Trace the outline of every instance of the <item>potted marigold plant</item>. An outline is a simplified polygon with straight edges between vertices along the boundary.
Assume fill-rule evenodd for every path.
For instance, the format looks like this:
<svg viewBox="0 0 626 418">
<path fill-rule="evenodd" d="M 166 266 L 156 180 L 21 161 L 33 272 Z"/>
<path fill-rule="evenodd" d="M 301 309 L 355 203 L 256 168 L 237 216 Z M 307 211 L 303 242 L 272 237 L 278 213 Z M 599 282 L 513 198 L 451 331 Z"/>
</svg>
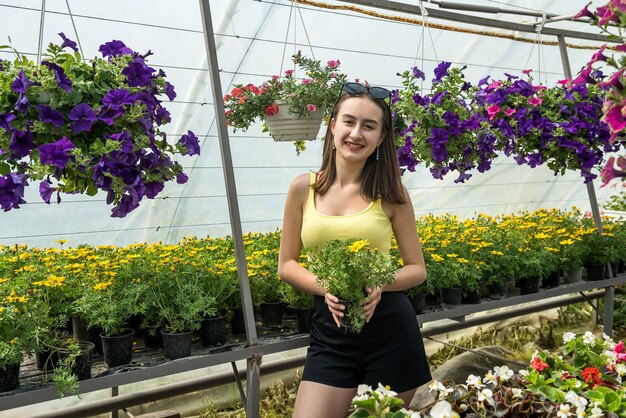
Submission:
<svg viewBox="0 0 626 418">
<path fill-rule="evenodd" d="M 238 84 L 224 98 L 227 122 L 232 128 L 247 130 L 255 121 L 264 120 L 272 138 L 277 141 L 299 141 L 298 147 L 302 148 L 302 140 L 311 140 L 316 138 L 323 118 L 329 115 L 347 77 L 338 71 L 340 60 L 330 60 L 324 66 L 320 61 L 304 57 L 299 50 L 292 58 L 294 64 L 298 66 L 303 78 L 299 79 L 295 70 L 286 70 L 282 77 L 277 75 L 259 85 L 249 84 Z"/>
<path fill-rule="evenodd" d="M 186 182 L 187 178 L 180 164 L 172 159 L 177 155 L 197 155 L 200 151 L 197 137 L 190 130 L 173 145 L 159 128 L 170 121 L 170 114 L 162 105 L 161 95 L 173 100 L 176 96 L 173 85 L 166 81 L 164 72 L 147 66 L 146 58 L 150 53 L 141 55 L 116 40 L 101 45 L 99 50 L 104 57 L 85 61 L 77 51 L 76 43 L 59 33 L 63 40 L 61 45 L 50 44 L 40 64 L 15 51 L 17 57 L 14 61 L 0 60 L 0 150 L 0 207 L 6 211 L 17 208 L 24 202 L 24 188 L 32 181 L 37 181 L 41 198 L 49 204 L 55 192 L 60 203 L 60 193 L 94 195 L 99 191 L 107 192 L 106 204 L 113 204 L 112 217 L 123 217 L 136 208 L 144 197 L 151 199 L 161 192 L 166 181 Z"/>
<path fill-rule="evenodd" d="M 379 287 L 393 282 L 393 272 L 396 268 L 390 255 L 371 247 L 367 240 L 350 239 L 352 240 L 335 240 L 328 242 L 322 249 L 312 248 L 305 250 L 310 256 L 309 268 L 317 277 L 318 284 L 340 300 L 346 306 L 345 315 L 342 319 L 342 326 L 351 332 L 359 333 L 365 324 L 365 316 L 362 305 L 367 296 L 365 289 Z"/>
</svg>

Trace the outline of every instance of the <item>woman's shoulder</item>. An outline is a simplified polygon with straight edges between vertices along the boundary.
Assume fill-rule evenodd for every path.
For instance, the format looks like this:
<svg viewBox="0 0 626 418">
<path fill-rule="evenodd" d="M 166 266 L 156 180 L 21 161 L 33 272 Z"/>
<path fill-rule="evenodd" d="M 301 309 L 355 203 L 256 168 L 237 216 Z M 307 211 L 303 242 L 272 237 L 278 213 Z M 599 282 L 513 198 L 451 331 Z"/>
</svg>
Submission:
<svg viewBox="0 0 626 418">
<path fill-rule="evenodd" d="M 412 200 L 408 191 L 406 187 L 402 184 L 402 190 L 404 201 L 403 203 L 394 203 L 389 201 L 385 199 L 381 199 L 381 205 L 384 211 L 390 219 L 393 219 L 394 215 L 402 211 L 403 208 L 409 208 L 413 210 Z"/>
<path fill-rule="evenodd" d="M 301 198 L 305 199 L 308 195 L 311 183 L 311 173 L 303 173 L 294 178 L 291 183 L 289 190 L 289 193 Z"/>
</svg>

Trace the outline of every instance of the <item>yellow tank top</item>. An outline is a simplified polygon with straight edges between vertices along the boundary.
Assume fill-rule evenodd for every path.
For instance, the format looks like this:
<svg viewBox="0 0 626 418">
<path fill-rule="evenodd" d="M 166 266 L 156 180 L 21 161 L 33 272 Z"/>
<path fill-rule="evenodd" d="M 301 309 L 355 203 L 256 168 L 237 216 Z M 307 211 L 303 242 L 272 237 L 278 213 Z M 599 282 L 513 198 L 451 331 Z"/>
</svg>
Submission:
<svg viewBox="0 0 626 418">
<path fill-rule="evenodd" d="M 313 186 L 316 180 L 316 174 L 311 172 L 310 183 L 310 188 L 307 201 L 304 208 L 301 232 L 301 239 L 304 247 L 321 247 L 326 243 L 332 240 L 339 239 L 345 240 L 352 239 L 367 239 L 371 247 L 387 253 L 391 247 L 392 228 L 390 219 L 383 210 L 381 198 L 369 203 L 367 208 L 357 213 L 343 216 L 333 216 L 320 214 L 315 207 L 314 191 Z"/>
</svg>

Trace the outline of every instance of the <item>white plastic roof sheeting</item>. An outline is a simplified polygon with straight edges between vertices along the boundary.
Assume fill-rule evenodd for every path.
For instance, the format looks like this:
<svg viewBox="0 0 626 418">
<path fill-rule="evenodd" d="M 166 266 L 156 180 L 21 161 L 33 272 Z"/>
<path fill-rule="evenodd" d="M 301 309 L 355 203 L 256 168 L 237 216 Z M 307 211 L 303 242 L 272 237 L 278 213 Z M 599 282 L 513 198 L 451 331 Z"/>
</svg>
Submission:
<svg viewBox="0 0 626 418">
<path fill-rule="evenodd" d="M 68 0 L 85 57 L 97 56 L 99 44 L 118 38 L 138 52 L 153 51 L 148 64 L 163 69 L 179 94 L 173 103 L 165 103 L 173 118 L 165 130 L 173 141 L 190 129 L 201 138 L 202 156 L 180 158 L 190 181 L 185 185 L 169 184 L 155 200 L 142 200 L 140 207 L 123 219 L 112 218 L 103 193 L 96 196 L 63 196 L 63 203 L 47 205 L 40 200 L 35 182 L 26 190 L 27 205 L 0 215 L 0 244 L 23 244 L 54 247 L 56 239 L 69 239 L 68 245 L 91 244 L 125 245 L 132 242 L 177 241 L 186 236 L 223 236 L 231 233 L 199 5 L 198 1 L 134 0 L 82 1 Z M 341 70 L 350 77 L 389 87 L 401 86 L 397 74 L 423 62 L 427 75 L 442 59 L 457 65 L 467 65 L 466 77 L 474 82 L 488 74 L 498 78 L 506 72 L 519 74 L 522 69 L 533 68 L 535 77 L 550 86 L 564 77 L 560 55 L 557 47 L 435 29 L 425 30 L 424 48 L 417 53 L 422 26 L 391 21 L 346 10 L 335 10 L 299 5 L 301 14 L 316 60 L 341 59 Z M 477 173 L 465 184 L 454 184 L 454 174 L 442 181 L 432 179 L 425 166 L 403 176 L 418 214 L 449 212 L 467 217 L 479 213 L 495 214 L 542 207 L 568 208 L 573 205 L 589 211 L 588 192 L 578 172 L 555 177 L 546 167 L 517 166 L 514 160 L 502 156 L 486 174 Z M 227 93 L 234 83 L 259 83 L 291 66 L 295 25 L 297 47 L 310 57 L 311 53 L 300 18 L 291 21 L 285 62 L 281 65 L 291 6 L 290 0 L 210 0 L 223 92 Z M 230 135 L 239 204 L 244 232 L 279 229 L 288 185 L 294 176 L 320 167 L 322 140 L 307 144 L 307 150 L 299 157 L 290 143 L 274 143 L 258 126 Z M 38 0 L 0 0 L 0 45 L 9 37 L 17 51 L 37 56 L 42 1 Z M 59 31 L 76 40 L 65 0 L 47 0 L 43 44 L 60 41 Z M 575 14 L 588 0 L 548 1 L 502 1 L 484 0 L 471 3 L 510 8 L 521 7 L 558 14 Z M 595 51 L 587 49 L 568 49 L 573 73 L 579 70 Z M 592 26 L 572 22 L 558 22 L 548 26 L 598 33 Z M 531 17 L 499 14 L 486 17 L 514 21 L 536 21 Z M 594 181 L 600 204 L 616 189 L 598 189 L 598 180 Z M 594 42 L 567 38 L 568 42 L 580 45 L 600 45 Z M 429 22 L 461 27 L 469 25 L 433 20 Z M 347 5 L 337 0 L 321 0 L 328 5 Z M 0 51 L 0 59 L 11 59 L 13 54 Z M 512 35 L 511 31 L 472 27 Z M 535 41 L 535 34 L 516 34 Z M 554 37 L 542 36 L 542 41 L 556 41 Z M 400 15 L 378 9 L 381 14 Z"/>
</svg>

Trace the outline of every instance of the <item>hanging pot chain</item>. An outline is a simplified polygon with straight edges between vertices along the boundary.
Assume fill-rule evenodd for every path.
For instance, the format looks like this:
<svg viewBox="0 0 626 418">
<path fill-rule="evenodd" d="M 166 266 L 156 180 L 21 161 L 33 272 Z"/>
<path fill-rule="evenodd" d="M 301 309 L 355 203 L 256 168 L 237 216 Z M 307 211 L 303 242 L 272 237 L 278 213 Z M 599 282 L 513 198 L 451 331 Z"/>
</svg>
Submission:
<svg viewBox="0 0 626 418">
<path fill-rule="evenodd" d="M 37 62 L 38 66 L 40 64 L 43 46 L 44 29 L 46 4 L 46 0 L 42 0 L 40 19 L 39 37 L 37 53 Z"/>
<path fill-rule="evenodd" d="M 66 0 L 66 3 L 68 11 L 74 31 L 77 41 L 79 50 L 82 60 L 85 60 L 85 58 L 80 40 L 75 23 L 73 15 L 70 8 L 69 0 Z"/>
</svg>

